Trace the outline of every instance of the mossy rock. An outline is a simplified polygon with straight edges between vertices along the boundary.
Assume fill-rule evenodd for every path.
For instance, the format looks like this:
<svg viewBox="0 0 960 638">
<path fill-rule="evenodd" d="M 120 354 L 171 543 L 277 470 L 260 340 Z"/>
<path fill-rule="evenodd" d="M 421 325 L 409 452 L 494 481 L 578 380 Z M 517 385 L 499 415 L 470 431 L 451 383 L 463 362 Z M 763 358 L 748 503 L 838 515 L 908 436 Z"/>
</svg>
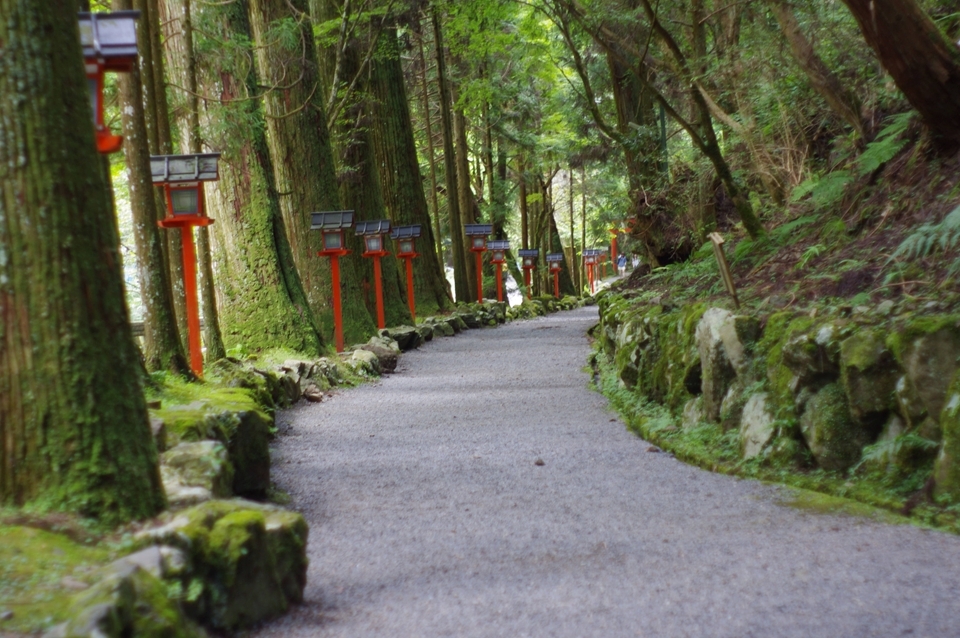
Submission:
<svg viewBox="0 0 960 638">
<path fill-rule="evenodd" d="M 264 408 L 270 409 L 274 408 L 278 401 L 282 401 L 283 397 L 278 378 L 274 374 L 245 367 L 240 361 L 230 358 L 223 358 L 207 367 L 206 376 L 208 381 L 216 381 L 221 385 L 228 388 L 243 388 L 249 390 L 257 404 Z"/>
<path fill-rule="evenodd" d="M 844 470 L 852 466 L 860 459 L 862 448 L 872 441 L 869 432 L 854 422 L 850 415 L 847 399 L 842 387 L 837 383 L 831 383 L 818 390 L 810 400 L 800 420 L 800 426 L 805 440 L 817 463 L 821 468 L 829 470 Z"/>
<path fill-rule="evenodd" d="M 718 308 L 710 308 L 702 316 L 696 327 L 696 340 L 701 364 L 704 420 L 711 423 L 719 422 L 723 399 L 736 375 L 736 371 L 726 352 L 721 332 L 721 328 L 733 319 L 733 315 L 728 311 Z"/>
<path fill-rule="evenodd" d="M 928 415 L 938 421 L 945 404 L 948 387 L 960 364 L 960 320 L 955 316 L 919 318 L 910 321 L 899 331 L 890 335 L 887 343 L 906 372 L 907 381 L 922 403 Z"/>
<path fill-rule="evenodd" d="M 217 441 L 183 442 L 161 455 L 161 474 L 168 501 L 172 506 L 191 504 L 205 500 L 228 497 L 233 494 L 234 469 L 229 459 L 229 455 L 223 444 Z"/>
<path fill-rule="evenodd" d="M 423 342 L 423 337 L 414 326 L 399 326 L 398 327 L 388 328 L 380 332 L 381 336 L 386 337 L 395 341 L 402 352 L 410 351 L 419 347 Z"/>
<path fill-rule="evenodd" d="M 66 622 L 54 628 L 46 634 L 46 638 L 126 638 L 133 635 L 139 638 L 200 638 L 208 635 L 187 618 L 176 601 L 169 598 L 167 584 L 138 565 L 129 564 L 123 568 L 114 570 L 89 589 L 77 595 L 71 600 L 68 612 L 72 617 Z"/>
<path fill-rule="evenodd" d="M 942 436 L 940 451 L 936 461 L 934 470 L 935 488 L 935 494 L 953 502 L 960 502 L 960 372 L 956 372 L 948 391 L 946 402 L 939 419 Z"/>
<path fill-rule="evenodd" d="M 182 405 L 164 404 L 163 409 L 151 413 L 165 422 L 171 443 L 208 440 L 220 441 L 226 448 L 235 471 L 233 493 L 241 495 L 262 496 L 269 486 L 270 476 L 269 442 L 273 435 L 274 417 L 262 409 L 253 398 L 248 389 L 210 387 L 203 384 L 190 384 L 190 388 L 183 390 L 194 394 L 198 399 Z"/>
<path fill-rule="evenodd" d="M 284 612 L 290 604 L 302 601 L 307 569 L 306 546 L 308 530 L 305 520 L 297 513 L 267 505 L 239 500 L 208 502 L 180 512 L 168 525 L 141 533 L 141 537 L 156 542 L 178 546 L 191 556 L 195 574 L 205 583 L 196 609 L 201 621 L 216 628 L 231 629 L 247 626 Z"/>
<path fill-rule="evenodd" d="M 902 373 L 897 366 L 893 355 L 886 345 L 883 333 L 875 329 L 863 328 L 840 343 L 840 360 L 841 382 L 848 399 L 852 416 L 856 421 L 869 427 L 874 427 L 883 422 L 896 402 L 895 393 L 897 381 Z"/>
</svg>

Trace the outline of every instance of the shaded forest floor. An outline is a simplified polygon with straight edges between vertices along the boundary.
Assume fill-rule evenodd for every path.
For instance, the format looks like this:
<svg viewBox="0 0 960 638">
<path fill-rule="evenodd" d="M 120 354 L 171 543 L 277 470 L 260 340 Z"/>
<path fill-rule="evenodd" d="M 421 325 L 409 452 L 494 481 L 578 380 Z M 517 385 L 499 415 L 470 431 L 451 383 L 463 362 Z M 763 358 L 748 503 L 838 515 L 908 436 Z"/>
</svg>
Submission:
<svg viewBox="0 0 960 638">
<path fill-rule="evenodd" d="M 741 304 L 749 308 L 770 310 L 807 309 L 813 306 L 833 306 L 842 311 L 885 304 L 886 312 L 904 313 L 920 310 L 948 312 L 960 306 L 960 257 L 957 252 L 960 231 L 960 154 L 945 158 L 934 155 L 921 143 L 912 143 L 876 170 L 855 180 L 833 180 L 844 190 L 829 206 L 818 206 L 816 191 L 812 196 L 762 215 L 768 236 L 753 241 L 739 228 L 732 204 L 721 191 L 716 197 L 717 228 L 727 241 L 724 246 Z M 710 243 L 696 251 L 690 260 L 652 271 L 642 267 L 616 287 L 650 299 L 658 297 L 678 304 L 692 301 L 714 303 L 727 297 Z"/>
</svg>

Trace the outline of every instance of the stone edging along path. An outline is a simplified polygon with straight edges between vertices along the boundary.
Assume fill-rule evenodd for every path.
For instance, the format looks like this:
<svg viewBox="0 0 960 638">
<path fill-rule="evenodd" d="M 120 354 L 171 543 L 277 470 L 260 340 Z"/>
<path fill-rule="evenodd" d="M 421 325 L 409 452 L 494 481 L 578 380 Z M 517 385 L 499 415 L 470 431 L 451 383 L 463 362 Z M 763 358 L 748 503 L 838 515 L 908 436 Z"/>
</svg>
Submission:
<svg viewBox="0 0 960 638">
<path fill-rule="evenodd" d="M 310 524 L 308 581 L 302 606 L 251 633 L 257 636 L 771 636 L 955 635 L 960 609 L 960 539 L 940 533 L 855 518 L 815 514 L 781 506 L 786 490 L 698 470 L 661 453 L 630 433 L 606 407 L 606 399 L 588 388 L 586 330 L 597 321 L 596 308 L 584 308 L 432 342 L 403 356 L 396 375 L 339 394 L 321 404 L 302 404 L 278 416 L 282 435 L 274 445 L 274 477 Z"/>
</svg>

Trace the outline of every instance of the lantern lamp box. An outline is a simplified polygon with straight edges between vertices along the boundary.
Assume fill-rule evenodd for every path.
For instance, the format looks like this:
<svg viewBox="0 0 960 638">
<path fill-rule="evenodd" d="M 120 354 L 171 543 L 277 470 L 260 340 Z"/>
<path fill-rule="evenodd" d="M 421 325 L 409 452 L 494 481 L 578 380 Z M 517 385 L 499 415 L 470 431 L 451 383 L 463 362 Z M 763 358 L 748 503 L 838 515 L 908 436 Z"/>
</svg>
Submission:
<svg viewBox="0 0 960 638">
<path fill-rule="evenodd" d="M 493 233 L 493 228 L 492 224 L 465 224 L 464 229 L 465 235 L 470 236 L 488 236 Z"/>
<path fill-rule="evenodd" d="M 349 252 L 345 247 L 344 231 L 354 226 L 354 211 L 350 211 L 339 211 L 315 212 L 311 213 L 311 230 L 320 230 L 322 235 L 323 249 L 319 254 L 323 256 L 345 255 Z"/>
<path fill-rule="evenodd" d="M 505 262 L 505 251 L 510 249 L 509 241 L 505 240 L 492 240 L 487 243 L 487 248 L 493 252 L 492 261 L 494 263 L 501 264 Z"/>
<path fill-rule="evenodd" d="M 397 226 L 392 228 L 390 232 L 391 238 L 396 240 L 411 239 L 419 238 L 421 235 L 421 225 L 409 225 L 405 226 Z"/>
<path fill-rule="evenodd" d="M 564 259 L 564 255 L 561 253 L 550 253 L 546 255 L 546 262 L 562 262 Z"/>
<path fill-rule="evenodd" d="M 391 228 L 391 224 L 389 220 L 374 220 L 357 222 L 355 228 L 356 235 L 363 237 L 365 245 L 365 251 L 363 256 L 384 256 L 387 254 L 384 250 L 383 245 L 383 235 L 390 233 Z"/>
<path fill-rule="evenodd" d="M 218 164 L 220 153 L 203 154 L 154 156 L 150 157 L 152 183 L 164 186 L 167 200 L 167 217 L 159 223 L 163 227 L 168 228 L 190 226 L 207 226 L 214 222 L 206 216 L 202 182 L 219 180 Z"/>
<path fill-rule="evenodd" d="M 141 15 L 141 11 L 118 11 L 109 13 L 96 13 L 82 12 L 78 13 L 81 45 L 85 60 L 99 62 L 104 71 L 130 72 L 137 59 L 136 21 Z"/>
</svg>

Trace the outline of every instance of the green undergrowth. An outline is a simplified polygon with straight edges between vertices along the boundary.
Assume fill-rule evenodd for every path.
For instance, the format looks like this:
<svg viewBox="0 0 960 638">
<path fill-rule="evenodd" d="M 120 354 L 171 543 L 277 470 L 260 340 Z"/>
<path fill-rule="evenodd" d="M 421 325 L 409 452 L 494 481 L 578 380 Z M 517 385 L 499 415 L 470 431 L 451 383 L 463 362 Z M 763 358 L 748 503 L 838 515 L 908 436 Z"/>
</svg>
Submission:
<svg viewBox="0 0 960 638">
<path fill-rule="evenodd" d="M 93 583 L 92 577 L 101 566 L 119 556 L 114 548 L 82 543 L 71 539 L 68 535 L 22 525 L 0 525 L 0 615 L 12 612 L 12 617 L 0 621 L 0 634 L 7 632 L 35 633 L 66 619 L 68 600 L 77 590 Z"/>
<path fill-rule="evenodd" d="M 680 428 L 680 419 L 665 407 L 621 385 L 617 379 L 614 364 L 599 350 L 593 358 L 595 388 L 605 395 L 631 431 L 687 463 L 715 472 L 784 485 L 820 495 L 815 497 L 808 494 L 794 499 L 797 507 L 851 513 L 860 512 L 859 506 L 884 510 L 893 522 L 898 520 L 960 534 L 960 504 L 935 501 L 912 503 L 912 497 L 922 490 L 932 468 L 926 465 L 905 476 L 878 470 L 868 471 L 859 466 L 847 472 L 840 472 L 809 468 L 806 463 L 766 456 L 746 460 L 740 457 L 738 429 L 726 431 L 719 425 L 702 423 L 695 428 Z M 909 517 L 896 515 L 907 511 Z"/>
</svg>

